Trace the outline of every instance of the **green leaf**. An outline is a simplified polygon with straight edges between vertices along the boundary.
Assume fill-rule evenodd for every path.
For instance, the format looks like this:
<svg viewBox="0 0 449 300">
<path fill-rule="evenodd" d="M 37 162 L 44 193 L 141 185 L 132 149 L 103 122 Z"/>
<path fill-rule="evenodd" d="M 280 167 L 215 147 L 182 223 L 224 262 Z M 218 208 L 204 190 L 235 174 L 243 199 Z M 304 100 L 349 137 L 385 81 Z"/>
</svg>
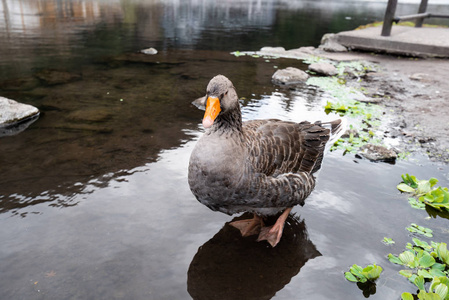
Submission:
<svg viewBox="0 0 449 300">
<path fill-rule="evenodd" d="M 442 284 L 438 284 L 435 289 L 435 293 L 439 295 L 441 299 L 445 299 L 445 298 L 447 295 L 449 290 L 447 285 Z"/>
<path fill-rule="evenodd" d="M 438 243 L 436 248 L 436 252 L 438 256 L 445 264 L 449 264 L 449 253 L 447 249 L 447 244 L 445 243 Z"/>
<path fill-rule="evenodd" d="M 396 256 L 390 253 L 388 256 L 389 261 L 396 264 L 403 265 L 404 265 L 404 262 Z"/>
<path fill-rule="evenodd" d="M 424 283 L 425 285 L 425 281 L 423 276 L 417 276 L 415 280 L 414 279 L 414 284 L 421 290 L 425 290 Z"/>
<path fill-rule="evenodd" d="M 401 184 L 397 185 L 397 189 L 401 191 L 402 192 L 411 193 L 415 193 L 415 189 L 404 183 L 399 183 Z"/>
<path fill-rule="evenodd" d="M 431 191 L 431 186 L 429 181 L 427 180 L 419 180 L 418 183 L 417 194 L 423 194 L 427 193 Z"/>
<path fill-rule="evenodd" d="M 402 263 L 407 265 L 411 265 L 414 261 L 415 257 L 413 253 L 409 251 L 405 251 L 398 256 Z"/>
<path fill-rule="evenodd" d="M 444 300 L 440 298 L 438 294 L 432 293 L 428 293 L 423 290 L 421 290 L 418 295 L 418 298 L 421 300 Z"/>
<path fill-rule="evenodd" d="M 350 267 L 350 272 L 354 275 L 356 276 L 358 281 L 363 283 L 367 281 L 367 280 L 363 273 L 363 269 L 359 266 L 355 264 L 354 265 Z"/>
<path fill-rule="evenodd" d="M 345 273 L 345 278 L 350 281 L 353 282 L 358 282 L 358 279 L 350 272 L 345 272 L 344 275 Z"/>
<path fill-rule="evenodd" d="M 399 274 L 407 278 L 409 278 L 414 274 L 412 270 L 401 270 L 400 269 Z"/>
<path fill-rule="evenodd" d="M 401 299 L 404 300 L 414 300 L 414 299 L 413 295 L 407 292 L 405 292 L 401 294 Z"/>
<path fill-rule="evenodd" d="M 434 178 L 430 178 L 429 181 L 432 188 L 437 182 L 438 184 L 438 179 Z"/>
<path fill-rule="evenodd" d="M 369 265 L 365 268 L 363 270 L 363 275 L 369 280 L 373 281 L 379 277 L 383 270 L 381 267 L 374 264 L 373 265 Z"/>
<path fill-rule="evenodd" d="M 401 299 L 404 300 L 414 300 L 414 299 L 413 295 L 407 292 L 405 292 L 401 294 Z"/>
<path fill-rule="evenodd" d="M 421 269 L 419 270 L 418 271 L 418 275 L 428 279 L 433 279 L 433 277 L 427 270 Z"/>
<path fill-rule="evenodd" d="M 389 245 L 393 244 L 396 242 L 394 241 L 390 238 L 384 237 L 383 242 L 384 244 Z"/>
<path fill-rule="evenodd" d="M 425 250 L 426 250 L 430 251 L 432 248 L 427 242 L 419 240 L 418 238 L 414 238 L 412 239 L 415 245 L 424 249 Z"/>
<path fill-rule="evenodd" d="M 419 259 L 419 266 L 423 268 L 428 268 L 435 264 L 435 260 L 430 254 L 426 253 Z"/>
</svg>

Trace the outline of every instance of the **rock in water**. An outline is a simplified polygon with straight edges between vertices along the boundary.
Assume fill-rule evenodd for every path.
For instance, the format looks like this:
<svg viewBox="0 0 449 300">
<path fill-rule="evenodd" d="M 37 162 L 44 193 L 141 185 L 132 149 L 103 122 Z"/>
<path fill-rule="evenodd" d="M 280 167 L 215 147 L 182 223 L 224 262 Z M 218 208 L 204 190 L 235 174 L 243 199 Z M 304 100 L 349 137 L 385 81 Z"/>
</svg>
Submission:
<svg viewBox="0 0 449 300">
<path fill-rule="evenodd" d="M 329 63 L 322 62 L 320 63 L 316 63 L 310 64 L 308 68 L 309 70 L 317 73 L 320 74 L 328 76 L 333 76 L 338 74 L 338 72 L 334 65 L 333 65 Z"/>
<path fill-rule="evenodd" d="M 139 51 L 142 53 L 148 55 L 154 55 L 158 53 L 158 51 L 154 48 L 149 48 L 145 49 Z"/>
<path fill-rule="evenodd" d="M 395 162 L 395 161 L 397 157 L 397 153 L 392 150 L 382 146 L 370 144 L 369 144 L 362 146 L 360 149 L 360 155 L 372 161 L 374 161 Z"/>
<path fill-rule="evenodd" d="M 24 130 L 33 122 L 37 119 L 39 115 L 39 111 L 36 107 L 26 104 L 19 103 L 13 100 L 0 96 L 0 136 L 13 135 L 18 133 Z"/>
<path fill-rule="evenodd" d="M 299 69 L 291 67 L 287 67 L 289 68 L 279 70 L 274 73 L 272 77 L 272 80 L 274 84 L 281 85 L 286 85 L 295 84 L 299 83 L 304 82 L 308 79 L 309 75 L 305 72 Z"/>
</svg>

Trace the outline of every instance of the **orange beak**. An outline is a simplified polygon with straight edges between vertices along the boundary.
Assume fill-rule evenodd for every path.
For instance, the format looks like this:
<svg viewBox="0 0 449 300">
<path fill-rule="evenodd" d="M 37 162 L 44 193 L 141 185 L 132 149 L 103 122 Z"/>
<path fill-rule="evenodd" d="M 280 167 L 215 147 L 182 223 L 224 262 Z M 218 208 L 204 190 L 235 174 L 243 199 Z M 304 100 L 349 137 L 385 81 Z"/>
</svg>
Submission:
<svg viewBox="0 0 449 300">
<path fill-rule="evenodd" d="M 220 106 L 220 102 L 218 98 L 210 97 L 208 97 L 207 100 L 206 109 L 203 120 L 202 122 L 204 127 L 207 128 L 211 127 L 213 125 L 214 121 L 220 112 L 221 110 Z"/>
</svg>

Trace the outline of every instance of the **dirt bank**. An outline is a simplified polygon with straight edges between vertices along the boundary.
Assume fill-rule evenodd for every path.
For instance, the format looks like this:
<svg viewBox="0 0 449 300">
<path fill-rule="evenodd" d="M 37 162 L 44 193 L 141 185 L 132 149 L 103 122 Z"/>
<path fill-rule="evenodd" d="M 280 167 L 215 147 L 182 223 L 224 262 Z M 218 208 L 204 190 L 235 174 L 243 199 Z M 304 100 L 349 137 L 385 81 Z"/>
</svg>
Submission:
<svg viewBox="0 0 449 300">
<path fill-rule="evenodd" d="M 390 131 L 391 136 L 399 136 L 404 139 L 400 146 L 404 151 L 422 151 L 428 154 L 432 160 L 448 163 L 449 159 L 449 59 L 421 59 L 364 53 L 353 52 L 345 53 L 334 53 L 324 52 L 320 55 L 335 60 L 365 60 L 377 63 L 380 67 L 378 71 L 367 75 L 358 83 L 368 90 L 368 94 L 377 95 L 383 99 L 382 103 L 386 108 L 387 113 L 392 115 L 396 129 Z"/>
</svg>

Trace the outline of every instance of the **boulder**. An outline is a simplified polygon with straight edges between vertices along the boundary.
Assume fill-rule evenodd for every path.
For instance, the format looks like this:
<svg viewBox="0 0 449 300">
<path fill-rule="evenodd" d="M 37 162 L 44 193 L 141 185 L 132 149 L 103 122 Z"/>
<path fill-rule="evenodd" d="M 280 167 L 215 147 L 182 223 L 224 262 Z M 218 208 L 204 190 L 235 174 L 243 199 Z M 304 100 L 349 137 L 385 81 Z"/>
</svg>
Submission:
<svg viewBox="0 0 449 300">
<path fill-rule="evenodd" d="M 397 156 L 396 152 L 383 146 L 370 144 L 366 144 L 360 148 L 360 155 L 372 161 L 374 161 L 395 162 Z"/>
<path fill-rule="evenodd" d="M 310 64 L 308 68 L 309 70 L 322 75 L 329 76 L 333 76 L 338 74 L 338 72 L 334 65 L 324 62 L 319 62 L 321 63 L 316 63 Z"/>
<path fill-rule="evenodd" d="M 39 115 L 39 111 L 36 107 L 26 104 L 19 103 L 13 100 L 0 96 L 0 136 L 10 135 L 14 135 L 24 130 L 33 122 L 37 119 Z"/>
<path fill-rule="evenodd" d="M 289 67 L 285 69 L 278 70 L 274 73 L 272 77 L 272 81 L 274 84 L 281 85 L 289 85 L 304 82 L 308 79 L 309 75 L 305 72 L 299 69 L 291 67 Z"/>
<path fill-rule="evenodd" d="M 318 48 L 328 52 L 348 52 L 347 48 L 342 45 L 338 42 L 338 38 L 336 34 L 330 33 L 323 35 L 322 39 L 321 40 L 321 44 Z"/>
</svg>

